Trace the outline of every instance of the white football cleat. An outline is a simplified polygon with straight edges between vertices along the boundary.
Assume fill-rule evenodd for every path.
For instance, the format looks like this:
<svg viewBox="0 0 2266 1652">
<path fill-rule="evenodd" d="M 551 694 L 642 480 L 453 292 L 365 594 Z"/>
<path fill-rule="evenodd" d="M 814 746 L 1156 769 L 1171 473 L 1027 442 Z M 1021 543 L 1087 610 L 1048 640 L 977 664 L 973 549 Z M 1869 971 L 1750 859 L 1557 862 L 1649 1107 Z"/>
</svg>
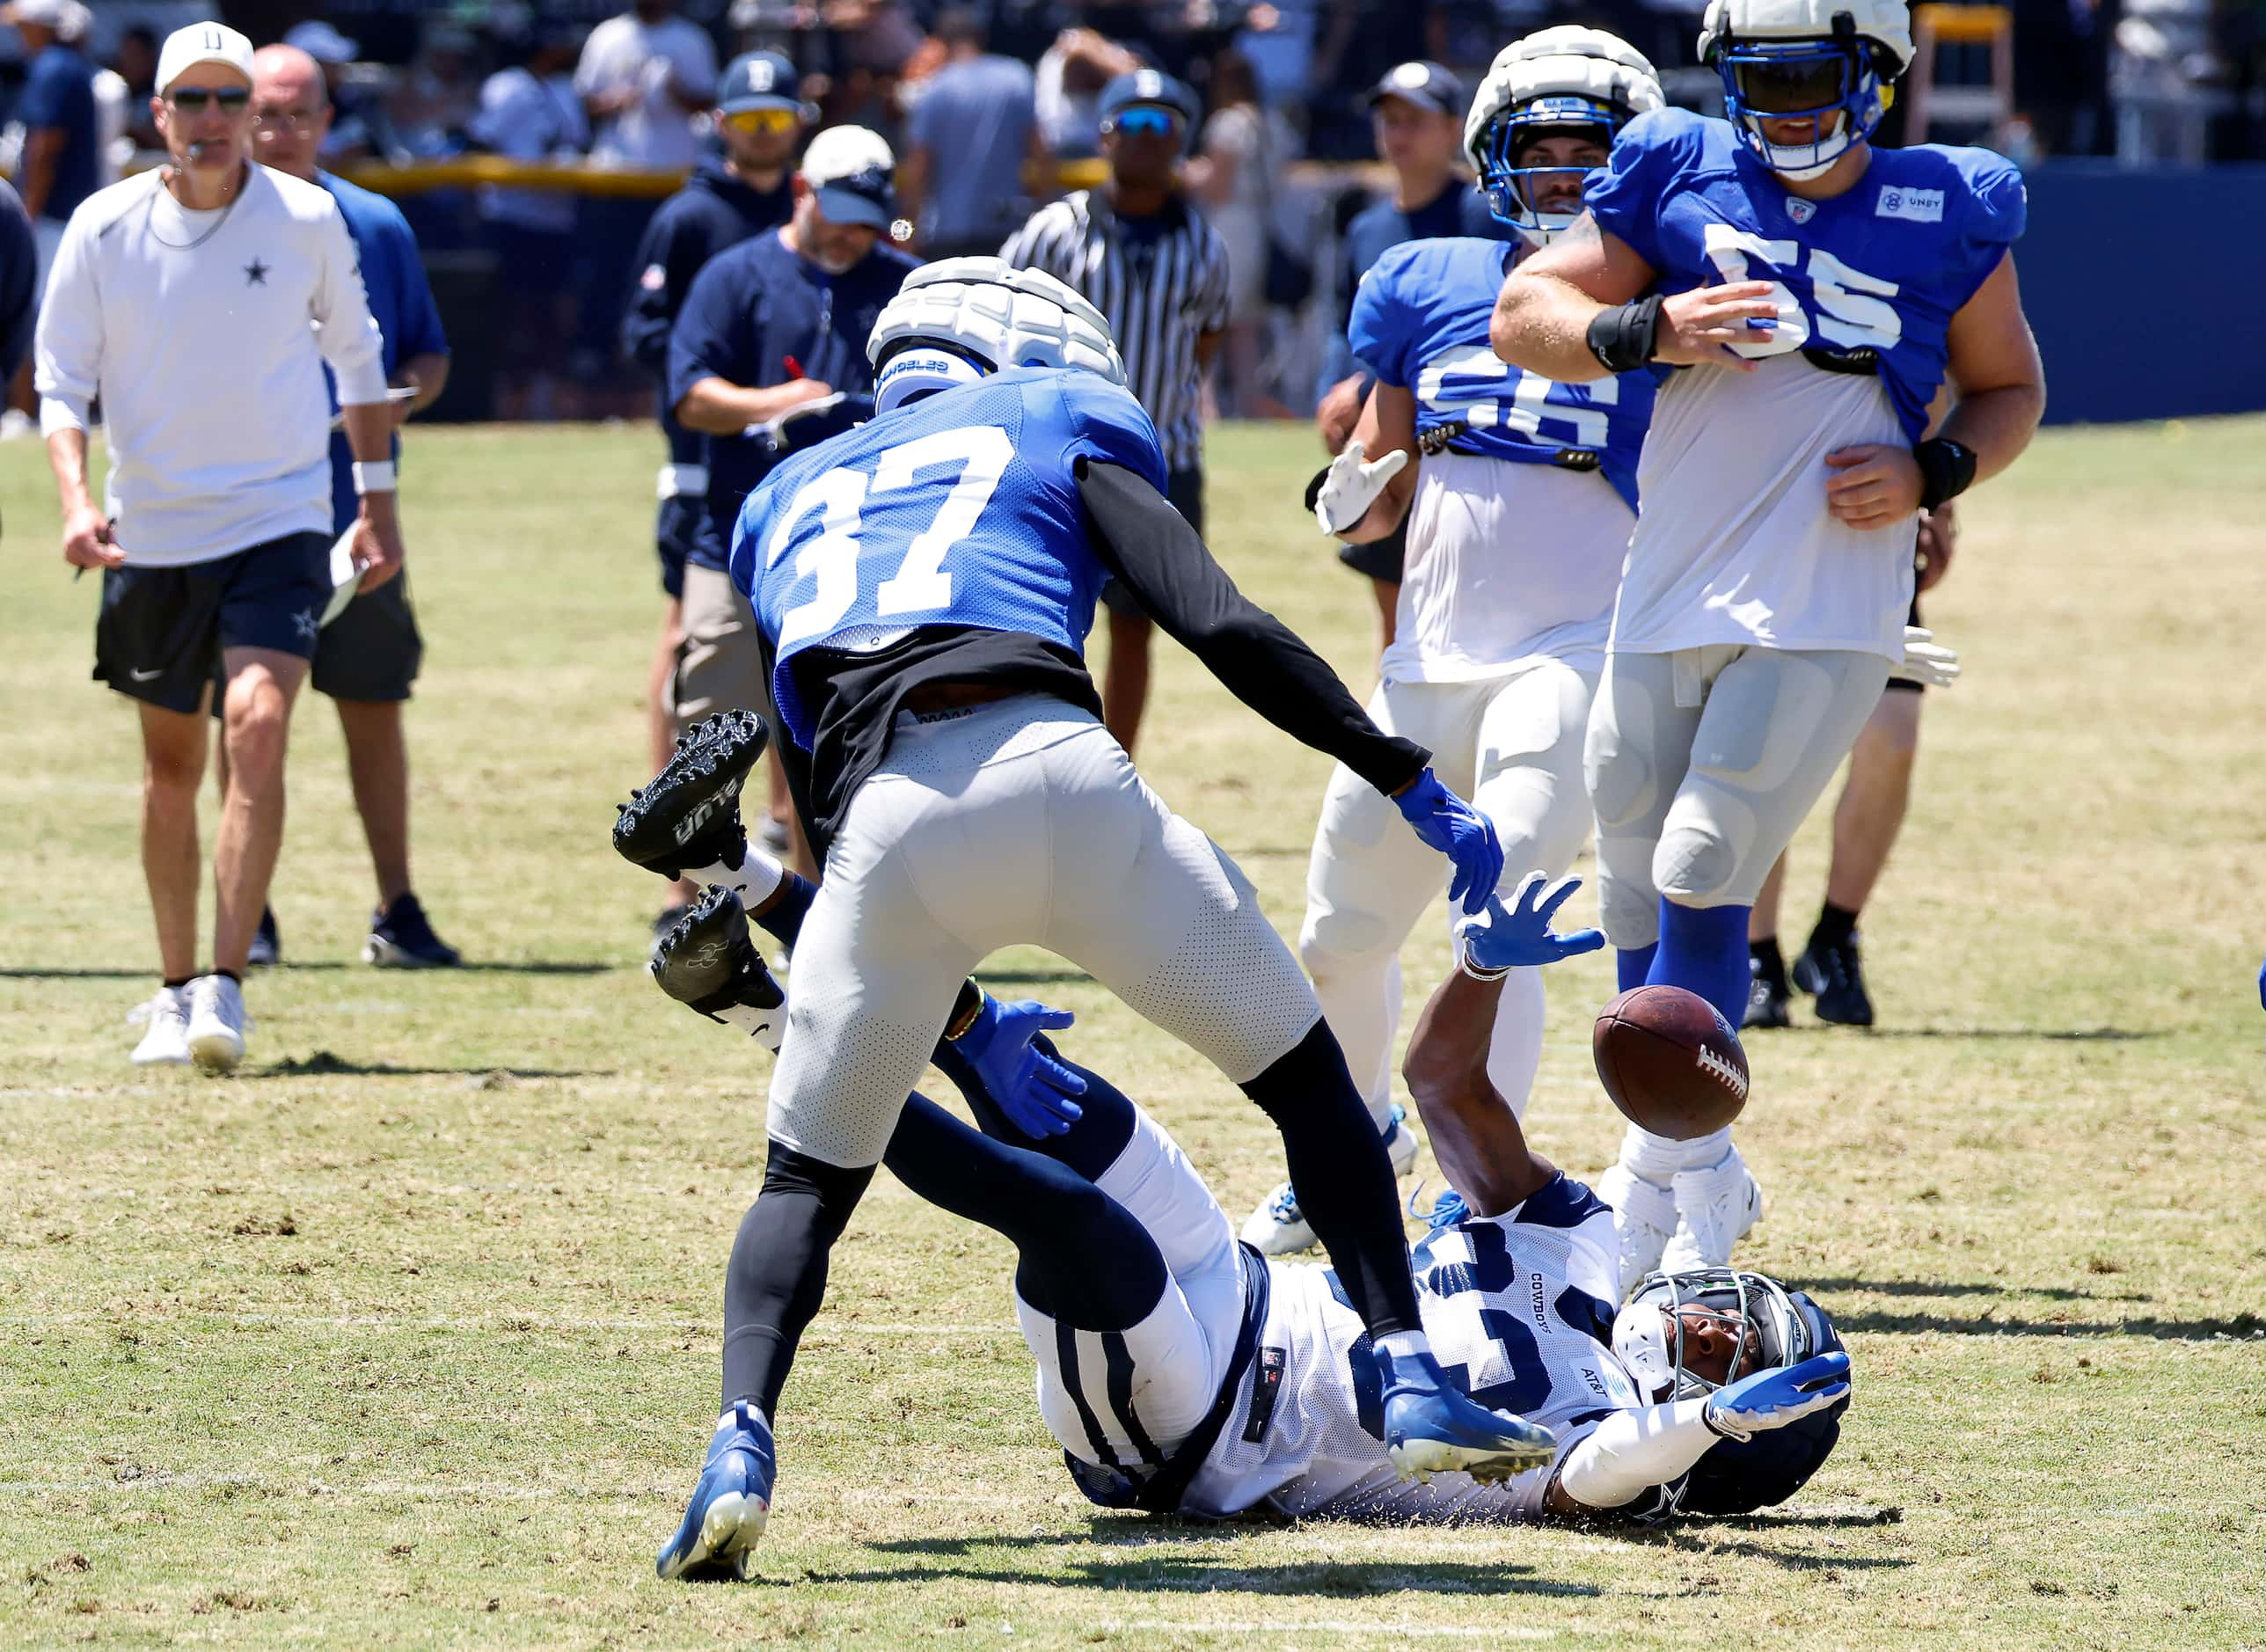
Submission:
<svg viewBox="0 0 2266 1652">
<path fill-rule="evenodd" d="M 1302 1214 L 1293 1185 L 1287 1181 L 1276 1188 L 1245 1223 L 1239 1237 L 1268 1257 L 1290 1255 L 1314 1248 L 1318 1238 Z M 1420 1144 L 1406 1121 L 1406 1108 L 1396 1102 L 1391 1107 L 1384 1139 L 1396 1179 L 1409 1174 L 1414 1166 Z"/>
<path fill-rule="evenodd" d="M 1677 1225 L 1677 1208 L 1672 1190 L 1640 1176 L 1618 1161 L 1601 1175 L 1593 1191 L 1612 1210 L 1619 1254 L 1621 1290 L 1626 1293 L 1641 1277 L 1661 1268 L 1663 1254 Z"/>
<path fill-rule="evenodd" d="M 132 1064 L 140 1066 L 160 1064 L 186 1064 L 191 1059 L 187 1036 L 188 1022 L 187 989 L 163 986 L 142 1009 L 142 1018 L 146 1020 L 146 1029 L 130 1057 Z"/>
<path fill-rule="evenodd" d="M 1762 1191 L 1735 1147 L 1721 1163 L 1709 1169 L 1678 1172 L 1673 1178 L 1677 1224 L 1662 1259 L 1661 1268 L 1668 1272 L 1729 1266 L 1732 1250 L 1760 1218 L 1763 1208 Z"/>
<path fill-rule="evenodd" d="M 229 976 L 216 974 L 200 976 L 188 984 L 187 1053 L 200 1069 L 213 1072 L 233 1071 L 245 1053 L 245 1018 L 239 984 Z"/>
</svg>

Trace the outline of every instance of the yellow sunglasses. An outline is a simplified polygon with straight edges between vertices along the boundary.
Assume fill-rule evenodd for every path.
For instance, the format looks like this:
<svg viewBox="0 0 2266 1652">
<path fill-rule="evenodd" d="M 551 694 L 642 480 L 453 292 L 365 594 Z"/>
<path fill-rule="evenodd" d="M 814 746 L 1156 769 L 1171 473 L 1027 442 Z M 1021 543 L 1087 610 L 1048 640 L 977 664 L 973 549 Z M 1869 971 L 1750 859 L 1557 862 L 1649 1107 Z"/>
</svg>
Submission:
<svg viewBox="0 0 2266 1652">
<path fill-rule="evenodd" d="M 799 113 L 790 108 L 764 107 L 730 113 L 722 116 L 723 124 L 735 130 L 752 134 L 781 135 L 795 129 L 800 123 Z"/>
</svg>

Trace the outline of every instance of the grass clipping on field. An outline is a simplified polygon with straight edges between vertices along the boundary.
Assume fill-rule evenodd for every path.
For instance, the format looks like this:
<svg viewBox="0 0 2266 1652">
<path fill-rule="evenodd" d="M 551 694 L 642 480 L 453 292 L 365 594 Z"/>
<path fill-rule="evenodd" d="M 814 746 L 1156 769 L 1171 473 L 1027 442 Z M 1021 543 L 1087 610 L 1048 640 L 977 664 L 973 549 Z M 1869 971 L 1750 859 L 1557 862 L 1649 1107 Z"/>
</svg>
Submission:
<svg viewBox="0 0 2266 1652">
<path fill-rule="evenodd" d="M 1768 1200 L 1743 1260 L 1812 1290 L 1850 1335 L 1857 1385 L 1840 1451 L 1789 1509 L 1634 1539 L 1569 1531 L 1170 1526 L 1090 1509 L 1037 1421 L 1002 1246 L 878 1181 L 845 1240 L 778 1422 L 783 1473 L 758 1586 L 661 1586 L 649 1556 L 679 1517 L 713 1412 L 718 1279 L 762 1159 L 767 1056 L 662 1000 L 638 969 L 659 888 L 610 855 L 610 803 L 647 771 L 640 691 L 661 607 L 651 557 L 649 431 L 412 430 L 404 511 L 428 662 L 411 713 L 419 892 L 477 970 L 385 975 L 353 962 L 371 892 L 333 714 L 311 695 L 299 706 L 277 909 L 289 967 L 253 979 L 251 1064 L 232 1082 L 129 1069 L 124 1012 L 152 987 L 153 949 L 135 852 L 139 755 L 128 708 L 85 680 L 97 590 L 53 560 L 54 501 L 34 445 L 0 450 L 0 495 L 20 569 L 0 618 L 12 806 L 0 820 L 0 1021 L 8 1151 L 0 1184 L 0 1641 L 680 1645 L 764 1639 L 1128 1646 L 1599 1643 L 2240 1645 L 2266 1640 L 2266 1246 L 2256 1222 L 2266 1159 L 2255 971 L 2266 896 L 2259 621 L 2266 611 L 2264 420 L 2049 433 L 2015 471 L 1962 501 L 1964 538 L 1928 618 L 1968 668 L 1955 692 L 1929 694 L 1912 819 L 1864 929 L 1880 1030 L 1755 1034 L 1743 1144 Z M 1268 730 L 1163 642 L 1142 768 L 1250 872 L 1278 925 L 1293 932 L 1326 764 Z M 1313 453 L 1304 429 L 1227 428 L 1211 443 L 1214 545 L 1236 577 L 1365 686 L 1373 649 L 1371 602 L 1294 506 Z M 1070 1044 L 1166 1120 L 1238 1220 L 1282 1174 L 1276 1138 L 1238 1093 L 1057 960 L 1033 951 L 992 960 L 991 979 L 1078 1012 Z M 1612 985 L 1597 957 L 1552 971 L 1550 1042 L 1529 1120 L 1542 1151 L 1580 1174 L 1610 1159 L 1619 1126 L 1590 1073 L 1586 1022 Z M 1823 817 L 1795 846 L 1785 925 L 1799 945 L 1823 878 Z M 1407 954 L 1412 1003 L 1446 963 L 1436 912 Z"/>
</svg>

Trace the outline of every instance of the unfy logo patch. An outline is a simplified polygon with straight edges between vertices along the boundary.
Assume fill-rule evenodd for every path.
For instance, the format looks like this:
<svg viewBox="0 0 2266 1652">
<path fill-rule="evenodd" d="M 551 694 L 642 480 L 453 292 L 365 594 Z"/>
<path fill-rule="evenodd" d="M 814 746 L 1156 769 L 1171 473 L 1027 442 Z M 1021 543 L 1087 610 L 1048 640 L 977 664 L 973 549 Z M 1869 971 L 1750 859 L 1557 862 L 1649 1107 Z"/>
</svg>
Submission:
<svg viewBox="0 0 2266 1652">
<path fill-rule="evenodd" d="M 1926 189 L 1891 185 L 1882 186 L 1877 198 L 1875 216 L 1921 223 L 1940 223 L 1943 216 L 1946 192 L 1941 189 Z"/>
</svg>

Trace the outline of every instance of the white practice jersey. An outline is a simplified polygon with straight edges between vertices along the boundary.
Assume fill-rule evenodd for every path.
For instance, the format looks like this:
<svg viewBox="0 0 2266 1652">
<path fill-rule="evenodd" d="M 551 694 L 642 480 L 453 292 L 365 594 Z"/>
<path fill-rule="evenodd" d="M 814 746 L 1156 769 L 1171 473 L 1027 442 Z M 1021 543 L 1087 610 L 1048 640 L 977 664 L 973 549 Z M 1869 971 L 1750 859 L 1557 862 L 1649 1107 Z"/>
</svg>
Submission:
<svg viewBox="0 0 2266 1652">
<path fill-rule="evenodd" d="M 1258 1358 L 1280 1360 L 1270 1416 L 1253 1420 L 1254 1396 L 1270 1387 L 1246 1381 L 1231 1418 L 1182 1503 L 1188 1509 L 1224 1516 L 1263 1505 L 1283 1514 L 1401 1520 L 1536 1518 L 1558 1459 L 1612 1411 L 1642 1405 L 1638 1389 L 1610 1349 L 1611 1325 L 1621 1287 L 1612 1211 L 1584 1186 L 1561 1174 L 1520 1206 L 1494 1217 L 1468 1217 L 1435 1229 L 1412 1253 L 1423 1327 L 1444 1372 L 1477 1401 L 1553 1429 L 1559 1458 L 1503 1484 L 1486 1487 L 1462 1474 L 1440 1474 L 1427 1483 L 1402 1483 L 1388 1459 L 1382 1436 L 1382 1385 L 1363 1325 L 1328 1269 L 1310 1264 L 1271 1263 L 1271 1296 Z"/>
<path fill-rule="evenodd" d="M 1678 373 L 1659 391 L 1638 474 L 1642 505 L 1622 581 L 1612 637 L 1615 650 L 1660 654 L 1712 645 L 1756 645 L 1786 650 L 1848 650 L 1901 660 L 1904 628 L 1913 590 L 1916 517 L 1888 528 L 1860 530 L 1841 523 L 1826 510 L 1827 453 L 1860 443 L 1909 448 L 1892 400 L 1879 377 L 1820 371 L 1797 353 L 1760 359 L 1753 375 L 1701 366 Z"/>
<path fill-rule="evenodd" d="M 1601 474 L 1445 452 L 1422 458 L 1409 511 L 1405 570 L 1398 600 L 1395 640 L 1379 662 L 1384 676 L 1402 682 L 1459 682 L 1502 676 L 1536 658 L 1554 658 L 1593 674 L 1602 669 L 1614 599 L 1634 515 Z"/>
<path fill-rule="evenodd" d="M 116 543 L 134 566 L 194 565 L 297 532 L 332 532 L 331 402 L 322 368 L 333 368 L 343 405 L 383 401 L 382 338 L 369 309 L 353 244 L 333 196 L 321 186 L 254 164 L 232 206 L 205 213 L 185 210 L 153 170 L 97 192 L 73 212 L 37 324 L 36 372 L 43 433 L 87 425 L 91 404 L 100 396 L 111 457 L 106 492 Z"/>
</svg>

